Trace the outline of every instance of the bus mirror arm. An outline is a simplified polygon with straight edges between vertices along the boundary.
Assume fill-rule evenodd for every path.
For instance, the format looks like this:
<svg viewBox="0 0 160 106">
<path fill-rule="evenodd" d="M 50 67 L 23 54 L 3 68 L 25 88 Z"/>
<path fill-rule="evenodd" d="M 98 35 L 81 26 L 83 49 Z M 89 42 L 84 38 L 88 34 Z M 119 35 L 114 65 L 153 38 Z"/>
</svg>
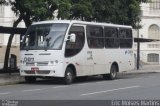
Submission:
<svg viewBox="0 0 160 106">
<path fill-rule="evenodd" d="M 74 43 L 75 41 L 76 43 L 76 36 L 73 32 L 72 34 L 68 35 L 66 41 L 69 41 Z"/>
</svg>

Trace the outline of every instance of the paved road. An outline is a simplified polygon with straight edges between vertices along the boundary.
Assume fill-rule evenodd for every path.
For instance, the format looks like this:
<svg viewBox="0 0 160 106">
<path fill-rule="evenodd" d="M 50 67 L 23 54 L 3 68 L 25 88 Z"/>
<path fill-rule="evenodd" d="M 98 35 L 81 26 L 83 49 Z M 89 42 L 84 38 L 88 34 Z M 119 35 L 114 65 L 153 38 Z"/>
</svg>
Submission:
<svg viewBox="0 0 160 106">
<path fill-rule="evenodd" d="M 157 101 L 160 97 L 160 92 L 159 94 L 160 86 L 160 73 L 149 73 L 147 74 L 126 75 L 119 75 L 118 79 L 113 81 L 106 81 L 99 77 L 91 77 L 86 81 L 76 81 L 74 84 L 70 85 L 64 85 L 57 81 L 51 80 L 42 80 L 38 81 L 34 84 L 28 84 L 24 83 L 20 84 L 3 86 L 0 86 L 0 99 L 3 100 L 117 100 L 144 99 L 154 100 L 157 99 Z"/>
</svg>

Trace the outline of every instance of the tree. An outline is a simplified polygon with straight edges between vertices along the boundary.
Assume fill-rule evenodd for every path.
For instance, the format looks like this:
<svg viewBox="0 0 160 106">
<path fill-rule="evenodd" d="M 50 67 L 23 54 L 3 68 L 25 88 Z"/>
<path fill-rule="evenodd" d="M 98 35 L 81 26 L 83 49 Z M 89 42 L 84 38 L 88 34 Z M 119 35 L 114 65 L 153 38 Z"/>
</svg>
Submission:
<svg viewBox="0 0 160 106">
<path fill-rule="evenodd" d="M 93 15 L 95 19 L 99 22 L 106 22 L 118 24 L 130 25 L 134 27 L 136 27 L 136 22 L 140 20 L 139 14 L 140 10 L 140 5 L 141 1 L 139 0 L 98 0 L 100 1 L 96 0 L 93 0 L 92 5 L 94 6 L 92 6 L 94 10 L 94 15 Z"/>
<path fill-rule="evenodd" d="M 92 6 L 92 2 L 91 1 L 93 0 L 72 0 L 71 2 L 72 6 L 70 10 L 71 13 L 70 18 L 71 19 L 78 19 L 88 21 L 92 21 L 93 10 Z"/>
<path fill-rule="evenodd" d="M 33 21 L 39 21 L 47 19 L 51 19 L 54 18 L 53 13 L 57 8 L 58 10 L 58 5 L 56 4 L 59 4 L 60 0 L 1 0 L 0 3 L 0 4 L 9 5 L 10 5 L 15 14 L 18 18 L 17 19 L 13 24 L 13 26 L 14 28 L 18 26 L 19 23 L 23 20 L 27 28 Z M 8 70 L 8 63 L 10 51 L 10 49 L 13 37 L 14 37 L 14 33 L 10 34 L 7 47 L 6 50 L 4 62 L 4 66 L 3 68 L 4 70 Z"/>
<path fill-rule="evenodd" d="M 53 12 L 58 9 L 58 18 L 65 19 L 79 19 L 89 21 L 107 22 L 112 23 L 118 24 L 131 25 L 136 28 L 136 23 L 140 21 L 139 12 L 140 14 L 140 3 L 142 2 L 146 2 L 149 0 L 0 0 L 0 4 L 10 5 L 16 16 L 18 17 L 16 21 L 13 23 L 13 27 L 17 27 L 18 24 L 23 20 L 27 28 L 34 21 L 40 21 L 48 19 L 54 19 Z M 12 41 L 14 34 L 11 34 L 9 38 L 8 44 L 6 50 L 5 58 L 4 63 L 4 69 L 8 69 L 8 62 L 10 51 L 10 49 Z"/>
<path fill-rule="evenodd" d="M 71 8 L 71 0 L 60 0 L 60 2 L 58 4 L 58 14 L 57 18 L 62 19 L 69 19 L 71 14 L 70 10 Z"/>
<path fill-rule="evenodd" d="M 107 22 L 110 23 L 126 25 L 130 25 L 134 27 L 135 28 L 137 27 L 136 24 L 138 22 L 141 20 L 139 16 L 140 14 L 140 3 L 143 2 L 147 2 L 150 0 L 71 0 L 70 17 L 69 19 L 79 19 L 87 21 Z"/>
</svg>

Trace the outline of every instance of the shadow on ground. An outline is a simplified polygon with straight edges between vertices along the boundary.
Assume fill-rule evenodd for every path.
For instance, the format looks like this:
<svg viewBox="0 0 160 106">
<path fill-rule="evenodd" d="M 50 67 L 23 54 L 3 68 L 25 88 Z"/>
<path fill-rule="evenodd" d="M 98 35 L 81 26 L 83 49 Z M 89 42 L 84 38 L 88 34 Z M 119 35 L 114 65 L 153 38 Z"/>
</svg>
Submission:
<svg viewBox="0 0 160 106">
<path fill-rule="evenodd" d="M 34 83 L 30 83 L 22 82 L 18 84 L 26 84 L 41 85 L 64 85 L 63 80 L 58 78 L 53 78 L 51 79 L 36 79 L 38 80 Z M 107 80 L 103 79 L 103 77 L 99 75 L 100 76 L 94 76 L 82 77 L 76 78 L 73 84 L 80 84 L 91 83 L 95 82 L 96 84 L 96 82 L 107 81 L 113 81 L 111 80 Z M 127 79 L 139 78 L 148 76 L 156 74 L 159 74 L 160 76 L 160 73 L 148 73 L 132 74 L 128 74 L 120 73 L 119 75 L 118 73 L 117 79 L 114 80 Z"/>
</svg>

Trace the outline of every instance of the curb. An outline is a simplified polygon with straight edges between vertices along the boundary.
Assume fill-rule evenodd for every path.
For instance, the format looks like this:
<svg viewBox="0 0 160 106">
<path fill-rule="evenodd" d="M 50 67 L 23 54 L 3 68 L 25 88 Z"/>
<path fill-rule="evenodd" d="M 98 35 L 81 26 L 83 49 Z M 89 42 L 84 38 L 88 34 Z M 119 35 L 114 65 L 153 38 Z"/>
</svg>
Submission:
<svg viewBox="0 0 160 106">
<path fill-rule="evenodd" d="M 119 73 L 120 74 L 124 75 L 123 74 L 131 75 L 136 74 L 136 75 L 139 74 L 146 74 L 159 73 L 160 71 L 160 70 L 154 70 L 150 71 L 144 70 L 136 70 L 132 71 L 128 71 Z"/>
<path fill-rule="evenodd" d="M 7 85 L 17 84 L 23 82 L 24 82 L 24 78 L 19 75 L 19 73 L 14 73 L 10 74 L 0 74 L 0 86 Z"/>
<path fill-rule="evenodd" d="M 14 82 L 8 81 L 10 82 L 0 83 L 0 86 L 9 85 L 18 84 L 24 81 L 12 81 Z"/>
</svg>

